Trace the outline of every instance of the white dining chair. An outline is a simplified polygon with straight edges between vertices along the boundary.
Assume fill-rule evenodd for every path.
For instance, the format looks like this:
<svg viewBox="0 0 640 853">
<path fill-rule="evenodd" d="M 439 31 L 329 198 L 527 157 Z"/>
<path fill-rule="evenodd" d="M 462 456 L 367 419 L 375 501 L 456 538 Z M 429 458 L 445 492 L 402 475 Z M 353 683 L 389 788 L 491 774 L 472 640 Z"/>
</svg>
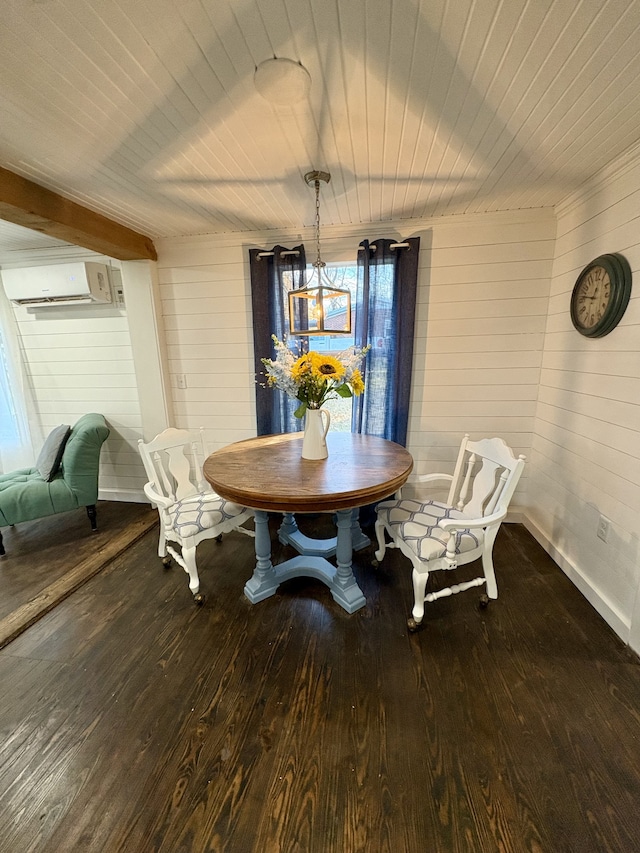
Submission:
<svg viewBox="0 0 640 853">
<path fill-rule="evenodd" d="M 202 428 L 199 432 L 199 440 L 194 439 L 187 430 L 168 428 L 146 443 L 139 439 L 138 444 L 148 480 L 144 488 L 145 495 L 158 510 L 160 518 L 158 553 L 167 568 L 172 558 L 188 573 L 189 587 L 197 603 L 202 604 L 205 596 L 200 593 L 200 583 L 196 561 L 196 549 L 199 543 L 206 539 L 221 541 L 222 535 L 236 530 L 251 536 L 256 534 L 243 526 L 253 517 L 253 511 L 224 499 L 215 493 L 203 476 L 202 466 L 207 456 Z M 173 542 L 181 548 L 178 552 L 169 542 Z"/>
<path fill-rule="evenodd" d="M 492 555 L 495 539 L 523 470 L 525 462 L 525 456 L 516 457 L 501 438 L 489 438 L 472 442 L 466 434 L 462 440 L 453 474 L 433 474 L 420 476 L 417 481 L 421 484 L 443 480 L 451 483 L 446 501 L 403 498 L 401 494 L 378 505 L 375 529 L 378 544 L 373 565 L 379 564 L 388 548 L 397 548 L 411 561 L 414 596 L 412 615 L 408 620 L 409 631 L 416 631 L 422 623 L 425 603 L 475 587 L 486 586 L 479 605 L 486 607 L 490 599 L 496 599 L 498 594 Z M 474 579 L 451 585 L 434 592 L 425 592 L 430 573 L 441 570 L 450 571 L 481 558 L 482 574 Z M 391 541 L 386 541 L 386 533 Z"/>
</svg>

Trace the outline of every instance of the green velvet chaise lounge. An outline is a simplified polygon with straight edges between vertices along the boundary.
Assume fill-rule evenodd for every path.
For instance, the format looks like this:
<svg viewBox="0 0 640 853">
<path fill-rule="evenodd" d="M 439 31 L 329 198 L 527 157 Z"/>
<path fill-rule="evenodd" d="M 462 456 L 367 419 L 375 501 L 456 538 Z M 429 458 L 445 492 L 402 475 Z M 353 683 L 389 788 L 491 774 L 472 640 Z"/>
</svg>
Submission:
<svg viewBox="0 0 640 853">
<path fill-rule="evenodd" d="M 53 431 L 45 443 L 35 467 L 23 469 L 0 475 L 0 527 L 13 525 L 85 506 L 92 530 L 97 530 L 96 509 L 100 451 L 110 432 L 102 414 L 91 413 L 82 416 L 72 428 L 62 426 Z M 0 532 L 0 556 L 5 553 Z M 48 448 L 49 458 L 44 457 Z"/>
</svg>

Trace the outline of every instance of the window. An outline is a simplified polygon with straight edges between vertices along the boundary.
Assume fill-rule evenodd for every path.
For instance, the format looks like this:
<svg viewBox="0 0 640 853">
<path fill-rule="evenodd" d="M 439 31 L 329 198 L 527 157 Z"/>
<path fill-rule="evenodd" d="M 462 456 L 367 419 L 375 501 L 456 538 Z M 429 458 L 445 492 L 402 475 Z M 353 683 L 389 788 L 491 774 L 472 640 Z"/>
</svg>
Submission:
<svg viewBox="0 0 640 853">
<path fill-rule="evenodd" d="M 355 263 L 346 265 L 331 265 L 329 275 L 337 286 L 348 287 L 355 297 L 352 302 L 354 336 L 330 335 L 298 338 L 300 349 L 311 348 L 327 353 L 338 353 L 351 345 L 372 347 L 363 366 L 365 390 L 359 397 L 347 400 L 347 406 L 333 405 L 332 428 L 347 431 L 353 430 L 405 444 L 407 434 L 420 237 L 411 237 L 401 243 L 385 238 L 360 242 Z M 261 358 L 273 356 L 273 334 L 283 341 L 288 335 L 288 291 L 294 287 L 304 287 L 309 277 L 303 244 L 292 248 L 274 246 L 272 250 L 249 249 L 253 319 L 254 355 L 256 376 L 260 376 L 263 367 Z M 256 382 L 257 432 L 261 435 L 299 430 L 303 425 L 294 417 L 295 399 L 270 393 L 266 383 Z"/>
<path fill-rule="evenodd" d="M 8 362 L 4 336 L 2 328 L 0 328 L 0 451 L 6 448 L 15 446 L 19 440 L 18 418 L 12 394 Z"/>
<path fill-rule="evenodd" d="M 27 397 L 28 387 L 21 358 L 18 330 L 11 306 L 0 284 L 0 472 L 7 472 L 33 465 L 33 452 L 27 410 L 32 401 Z"/>
<path fill-rule="evenodd" d="M 308 338 L 292 338 L 292 344 L 303 342 L 306 349 L 308 339 L 308 349 L 327 354 L 337 356 L 343 351 L 355 345 L 355 308 L 357 288 L 357 278 L 358 270 L 356 265 L 348 265 L 328 264 L 326 270 L 328 279 L 338 288 L 350 290 L 352 311 L 351 323 L 352 335 L 315 335 Z M 329 412 L 331 419 L 331 429 L 335 431 L 351 432 L 353 402 L 353 398 L 338 398 L 326 402 L 323 407 Z M 285 273 L 283 280 L 286 291 L 290 290 L 292 286 L 292 275 Z M 311 281 L 314 271 L 314 266 L 307 265 L 306 281 Z M 287 292 L 284 296 L 284 303 L 287 304 Z"/>
</svg>

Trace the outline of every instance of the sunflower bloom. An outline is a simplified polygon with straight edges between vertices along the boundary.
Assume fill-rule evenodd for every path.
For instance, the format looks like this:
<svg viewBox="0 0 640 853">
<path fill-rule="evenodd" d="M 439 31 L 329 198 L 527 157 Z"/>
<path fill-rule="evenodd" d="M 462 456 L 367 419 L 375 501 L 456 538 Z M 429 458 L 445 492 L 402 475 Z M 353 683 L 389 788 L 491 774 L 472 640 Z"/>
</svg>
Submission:
<svg viewBox="0 0 640 853">
<path fill-rule="evenodd" d="M 360 370 L 356 369 L 353 372 L 350 383 L 354 395 L 358 396 L 362 394 L 364 390 L 364 382 Z"/>
<path fill-rule="evenodd" d="M 312 370 L 314 377 L 322 379 L 325 381 L 332 380 L 339 380 L 344 376 L 345 368 L 341 361 L 334 357 L 327 355 L 314 353 L 315 357 L 312 362 Z"/>
<path fill-rule="evenodd" d="M 312 373 L 313 367 L 311 356 L 313 353 L 304 354 L 295 361 L 291 368 L 291 375 L 294 381 L 300 381 L 308 375 Z"/>
</svg>

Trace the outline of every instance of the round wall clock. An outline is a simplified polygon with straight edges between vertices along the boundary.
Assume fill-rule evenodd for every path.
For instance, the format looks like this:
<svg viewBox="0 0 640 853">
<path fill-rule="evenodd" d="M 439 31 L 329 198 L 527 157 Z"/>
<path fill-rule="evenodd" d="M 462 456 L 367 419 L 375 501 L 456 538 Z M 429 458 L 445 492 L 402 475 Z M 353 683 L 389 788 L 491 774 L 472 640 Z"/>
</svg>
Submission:
<svg viewBox="0 0 640 853">
<path fill-rule="evenodd" d="M 582 335 L 594 338 L 604 336 L 613 330 L 621 320 L 627 306 L 631 290 L 632 274 L 627 260 L 620 254 L 605 254 L 596 258 L 581 271 L 574 286 L 571 298 L 571 318 L 574 326 Z"/>
</svg>

